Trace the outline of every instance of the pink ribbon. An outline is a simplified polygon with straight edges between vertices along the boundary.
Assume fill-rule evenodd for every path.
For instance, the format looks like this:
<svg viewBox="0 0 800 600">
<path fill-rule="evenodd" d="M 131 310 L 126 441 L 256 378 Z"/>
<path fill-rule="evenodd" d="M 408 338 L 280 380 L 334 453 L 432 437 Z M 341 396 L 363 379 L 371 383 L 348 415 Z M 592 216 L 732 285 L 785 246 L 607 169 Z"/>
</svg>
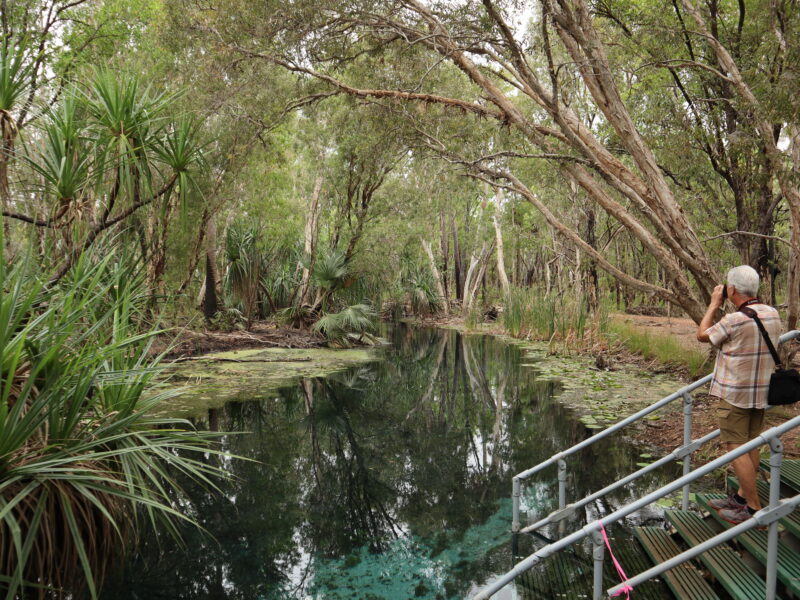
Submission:
<svg viewBox="0 0 800 600">
<path fill-rule="evenodd" d="M 602 521 L 598 521 L 600 529 L 605 545 L 608 550 L 621 581 L 625 582 L 628 578 L 612 551 L 606 531 L 603 525 Z M 626 600 L 630 600 L 630 594 L 634 588 L 626 584 L 617 592 L 612 596 L 614 597 L 622 595 L 624 593 L 626 596 Z"/>
</svg>

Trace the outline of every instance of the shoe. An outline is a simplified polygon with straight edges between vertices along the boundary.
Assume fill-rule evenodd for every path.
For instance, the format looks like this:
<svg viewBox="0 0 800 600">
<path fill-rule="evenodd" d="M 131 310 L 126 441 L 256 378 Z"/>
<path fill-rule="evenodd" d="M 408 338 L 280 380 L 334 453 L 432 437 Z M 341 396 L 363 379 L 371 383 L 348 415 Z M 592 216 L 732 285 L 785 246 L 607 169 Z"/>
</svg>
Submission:
<svg viewBox="0 0 800 600">
<path fill-rule="evenodd" d="M 718 514 L 724 520 L 732 524 L 737 525 L 747 520 L 752 518 L 753 515 L 749 512 L 747 505 L 739 505 L 738 508 L 720 510 Z"/>
<path fill-rule="evenodd" d="M 719 511 L 725 509 L 738 509 L 747 505 L 738 503 L 732 495 L 725 498 L 715 499 L 709 501 L 709 506 L 715 510 Z"/>
</svg>

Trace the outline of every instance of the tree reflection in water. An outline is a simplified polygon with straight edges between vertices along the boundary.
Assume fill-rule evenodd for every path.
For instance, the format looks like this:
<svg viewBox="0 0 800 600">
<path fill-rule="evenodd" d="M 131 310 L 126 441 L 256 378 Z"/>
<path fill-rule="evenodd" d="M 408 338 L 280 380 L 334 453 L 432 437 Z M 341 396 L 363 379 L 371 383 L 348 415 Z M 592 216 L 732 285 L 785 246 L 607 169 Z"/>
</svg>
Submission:
<svg viewBox="0 0 800 600">
<path fill-rule="evenodd" d="M 212 410 L 198 426 L 240 433 L 224 437 L 225 450 L 252 460 L 225 460 L 233 480 L 220 484 L 222 494 L 185 483 L 193 503 L 179 508 L 202 524 L 211 536 L 187 528 L 183 548 L 146 532 L 113 581 L 104 589 L 103 598 L 189 599 L 458 597 L 510 565 L 510 476 L 591 434 L 572 414 L 551 398 L 559 391 L 553 382 L 537 381 L 533 369 L 521 368 L 519 350 L 487 337 L 399 327 L 391 331 L 392 345 L 383 360 L 323 379 L 304 380 L 271 400 L 249 401 L 246 397 Z M 570 467 L 570 495 L 585 494 L 606 484 L 614 472 L 631 471 L 637 452 L 625 443 L 593 447 Z M 549 481 L 531 491 L 543 514 L 555 506 L 555 470 Z"/>
</svg>

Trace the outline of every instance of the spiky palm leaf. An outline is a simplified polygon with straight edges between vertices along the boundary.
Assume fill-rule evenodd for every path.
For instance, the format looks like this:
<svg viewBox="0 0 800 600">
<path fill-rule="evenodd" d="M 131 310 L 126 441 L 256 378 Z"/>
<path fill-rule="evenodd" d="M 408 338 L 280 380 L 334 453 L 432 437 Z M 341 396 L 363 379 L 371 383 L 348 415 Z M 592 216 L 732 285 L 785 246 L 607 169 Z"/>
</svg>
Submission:
<svg viewBox="0 0 800 600">
<path fill-rule="evenodd" d="M 21 261 L 9 269 L 0 264 L 0 572 L 7 599 L 73 595 L 84 590 L 95 599 L 109 561 L 118 553 L 137 516 L 136 506 L 162 530 L 177 533 L 174 519 L 187 519 L 174 508 L 175 498 L 181 496 L 173 473 L 183 473 L 210 485 L 222 472 L 204 462 L 202 454 L 209 451 L 209 435 L 196 432 L 188 422 L 150 417 L 152 408 L 172 393 L 143 396 L 157 372 L 156 363 L 148 357 L 147 342 L 153 333 L 139 334 L 133 329 L 134 289 L 113 289 L 126 279 L 127 270 L 117 273 L 119 263 L 111 252 L 100 262 L 82 258 L 62 285 L 45 289 Z"/>
<path fill-rule="evenodd" d="M 349 273 L 349 266 L 345 252 L 335 249 L 327 249 L 322 252 L 315 263 L 313 273 L 313 278 L 316 284 L 324 290 L 329 292 L 341 287 L 344 283 Z"/>
</svg>

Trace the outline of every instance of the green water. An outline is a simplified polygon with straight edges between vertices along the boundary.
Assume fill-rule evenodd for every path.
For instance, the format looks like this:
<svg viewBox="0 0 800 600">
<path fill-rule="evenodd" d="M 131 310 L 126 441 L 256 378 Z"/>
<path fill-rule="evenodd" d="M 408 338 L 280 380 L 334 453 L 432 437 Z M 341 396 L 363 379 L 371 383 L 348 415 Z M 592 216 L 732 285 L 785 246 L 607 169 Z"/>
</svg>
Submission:
<svg viewBox="0 0 800 600">
<path fill-rule="evenodd" d="M 520 366 L 520 349 L 485 336 L 462 336 L 452 331 L 395 328 L 390 335 L 392 345 L 383 351 L 383 359 L 323 378 L 304 379 L 267 397 L 249 401 L 244 397 L 207 411 L 198 426 L 238 433 L 224 437 L 225 450 L 253 460 L 225 460 L 223 465 L 234 477 L 217 494 L 186 482 L 190 502 L 179 508 L 206 528 L 207 535 L 187 527 L 183 547 L 147 531 L 103 589 L 104 600 L 207 599 L 447 599 L 468 597 L 489 580 L 510 569 L 510 476 L 593 434 L 571 410 L 558 402 L 560 386 L 551 376 L 537 380 L 537 369 Z M 608 484 L 615 475 L 635 470 L 642 451 L 620 439 L 594 446 L 569 462 L 570 501 Z M 528 488 L 523 501 L 530 514 L 542 516 L 557 505 L 555 468 Z M 586 509 L 589 517 L 603 513 L 664 481 L 653 475 Z"/>
</svg>

